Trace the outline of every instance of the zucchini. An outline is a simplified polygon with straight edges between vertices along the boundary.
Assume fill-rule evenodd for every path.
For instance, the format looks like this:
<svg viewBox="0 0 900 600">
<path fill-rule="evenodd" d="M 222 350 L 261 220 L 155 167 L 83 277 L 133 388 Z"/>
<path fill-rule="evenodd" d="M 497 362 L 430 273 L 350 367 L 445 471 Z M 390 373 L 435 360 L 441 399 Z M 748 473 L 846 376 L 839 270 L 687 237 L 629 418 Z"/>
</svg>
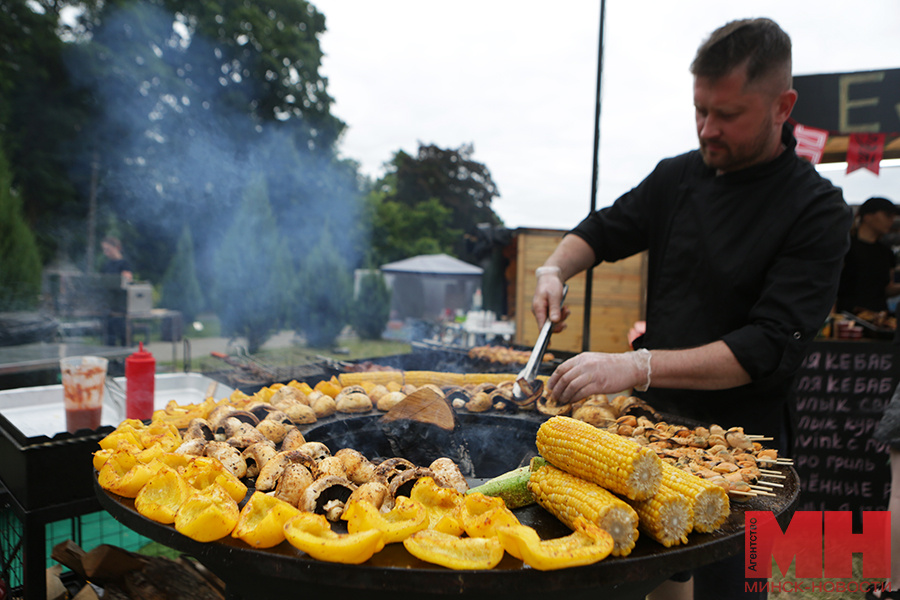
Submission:
<svg viewBox="0 0 900 600">
<path fill-rule="evenodd" d="M 529 505 L 536 501 L 527 486 L 532 471 L 548 463 L 541 456 L 533 457 L 530 464 L 499 475 L 474 488 L 470 488 L 467 493 L 478 492 L 488 496 L 502 498 L 509 509 L 513 509 Z"/>
</svg>

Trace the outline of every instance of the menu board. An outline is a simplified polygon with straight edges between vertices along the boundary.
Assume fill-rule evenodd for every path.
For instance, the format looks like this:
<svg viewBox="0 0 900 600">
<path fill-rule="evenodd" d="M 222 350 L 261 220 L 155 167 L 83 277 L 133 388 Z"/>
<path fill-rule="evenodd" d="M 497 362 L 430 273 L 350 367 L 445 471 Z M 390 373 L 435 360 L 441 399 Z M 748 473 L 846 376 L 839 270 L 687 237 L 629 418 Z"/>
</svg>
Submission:
<svg viewBox="0 0 900 600">
<path fill-rule="evenodd" d="M 890 468 L 888 464 L 888 447 L 876 441 L 872 435 L 900 380 L 900 356 L 897 345 L 887 342 L 860 342 L 818 341 L 813 343 L 795 379 L 793 403 L 798 427 L 794 447 L 794 466 L 799 475 L 802 491 L 798 510 L 860 511 L 873 510 L 887 510 L 890 485 Z"/>
</svg>

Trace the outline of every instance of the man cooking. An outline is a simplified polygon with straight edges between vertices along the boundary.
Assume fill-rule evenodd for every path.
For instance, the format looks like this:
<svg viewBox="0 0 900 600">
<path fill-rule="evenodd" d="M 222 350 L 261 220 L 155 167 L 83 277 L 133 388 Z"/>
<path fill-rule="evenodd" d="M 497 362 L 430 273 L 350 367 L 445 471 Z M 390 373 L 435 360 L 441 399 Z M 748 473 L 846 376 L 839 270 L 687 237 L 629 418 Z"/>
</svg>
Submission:
<svg viewBox="0 0 900 600">
<path fill-rule="evenodd" d="M 773 446 L 786 453 L 790 448 L 790 429 L 786 403 L 795 371 L 834 303 L 843 257 L 848 248 L 851 213 L 839 190 L 795 154 L 796 141 L 788 121 L 798 93 L 792 89 L 790 37 L 768 18 L 733 21 L 718 29 L 700 46 L 690 69 L 694 77 L 694 103 L 699 149 L 662 161 L 641 183 L 610 206 L 593 213 L 566 235 L 538 272 L 533 311 L 540 325 L 548 318 L 561 329 L 566 311 L 559 309 L 563 282 L 602 261 L 615 261 L 647 250 L 649 259 L 645 332 L 633 342 L 635 351 L 622 353 L 585 352 L 561 364 L 547 383 L 557 401 L 567 403 L 598 393 L 612 393 L 632 388 L 659 411 L 725 427 L 743 426 L 747 432 L 774 437 Z M 724 598 L 744 591 L 743 580 L 719 581 L 705 588 L 698 571 L 696 598 Z"/>
</svg>

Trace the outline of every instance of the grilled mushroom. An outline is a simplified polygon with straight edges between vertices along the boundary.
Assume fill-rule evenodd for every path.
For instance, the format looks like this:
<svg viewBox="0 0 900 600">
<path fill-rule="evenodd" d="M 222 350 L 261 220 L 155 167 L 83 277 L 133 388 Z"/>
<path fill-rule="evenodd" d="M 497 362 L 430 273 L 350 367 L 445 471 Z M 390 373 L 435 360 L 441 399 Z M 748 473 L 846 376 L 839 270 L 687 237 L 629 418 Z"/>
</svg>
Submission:
<svg viewBox="0 0 900 600">
<path fill-rule="evenodd" d="M 447 457 L 441 457 L 432 462 L 429 467 L 433 472 L 436 483 L 443 487 L 453 488 L 464 494 L 469 488 L 468 483 L 456 463 L 451 459 Z"/>
<path fill-rule="evenodd" d="M 293 428 L 287 432 L 281 443 L 281 447 L 282 451 L 286 451 L 296 449 L 306 443 L 303 433 L 297 428 Z"/>
<path fill-rule="evenodd" d="M 344 448 L 337 451 L 334 456 L 337 459 L 342 463 L 347 477 L 355 484 L 360 485 L 368 481 L 375 480 L 376 466 L 366 458 L 363 454 L 356 450 L 351 448 Z"/>
<path fill-rule="evenodd" d="M 259 442 L 248 447 L 241 453 L 247 465 L 247 477 L 255 478 L 266 463 L 277 454 L 274 444 L 269 440 Z"/>
<path fill-rule="evenodd" d="M 437 480 L 434 471 L 429 468 L 421 467 L 416 467 L 413 469 L 408 469 L 399 474 L 391 480 L 388 486 L 391 498 L 395 498 L 399 496 L 404 496 L 409 497 L 413 486 L 420 478 L 427 477 Z"/>
<path fill-rule="evenodd" d="M 350 496 L 357 486 L 345 478 L 333 476 L 326 476 L 316 480 L 305 489 L 298 504 L 298 508 L 305 511 L 323 514 L 331 521 L 338 521 Z"/>
<path fill-rule="evenodd" d="M 353 501 L 365 501 L 371 503 L 382 512 L 386 512 L 390 511 L 394 503 L 387 485 L 380 481 L 374 480 L 361 484 L 349 497 L 347 504 Z"/>
<path fill-rule="evenodd" d="M 331 456 L 331 452 L 324 443 L 312 441 L 313 442 L 307 442 L 300 446 L 297 450 L 313 459 L 317 463 L 326 457 Z"/>
<path fill-rule="evenodd" d="M 396 457 L 387 459 L 376 466 L 375 473 L 376 478 L 389 484 L 395 477 L 408 470 L 417 468 L 411 461 L 400 457 Z"/>
<path fill-rule="evenodd" d="M 206 419 L 198 418 L 194 418 L 189 422 L 188 427 L 185 433 L 182 437 L 183 440 L 202 439 L 209 441 L 214 439 L 214 431 L 210 424 Z"/>
<path fill-rule="evenodd" d="M 331 475 L 340 477 L 349 478 L 344 464 L 341 459 L 335 456 L 328 456 L 318 462 L 319 476 L 327 476 Z"/>
<path fill-rule="evenodd" d="M 312 473 L 313 477 L 318 477 L 318 470 L 315 463 L 309 457 L 297 450 L 276 453 L 260 470 L 256 482 L 256 490 L 265 491 L 275 489 L 287 466 L 294 463 L 303 465 Z"/>
<path fill-rule="evenodd" d="M 337 403 L 333 398 L 325 394 L 319 394 L 312 402 L 312 409 L 317 418 L 325 418 L 334 414 L 337 410 Z"/>
<path fill-rule="evenodd" d="M 307 467 L 299 463 L 292 463 L 287 465 L 278 481 L 274 494 L 276 498 L 278 498 L 296 507 L 299 503 L 305 490 L 316 480 Z"/>
<path fill-rule="evenodd" d="M 179 447 L 174 450 L 175 455 L 176 454 L 195 456 L 202 456 L 204 453 L 205 447 L 208 442 L 206 439 L 200 438 L 195 438 L 184 441 Z"/>
<path fill-rule="evenodd" d="M 225 442 L 215 441 L 211 441 L 206 444 L 205 451 L 205 455 L 219 460 L 226 469 L 239 478 L 245 477 L 247 473 L 247 463 L 240 451 L 233 446 Z"/>
</svg>

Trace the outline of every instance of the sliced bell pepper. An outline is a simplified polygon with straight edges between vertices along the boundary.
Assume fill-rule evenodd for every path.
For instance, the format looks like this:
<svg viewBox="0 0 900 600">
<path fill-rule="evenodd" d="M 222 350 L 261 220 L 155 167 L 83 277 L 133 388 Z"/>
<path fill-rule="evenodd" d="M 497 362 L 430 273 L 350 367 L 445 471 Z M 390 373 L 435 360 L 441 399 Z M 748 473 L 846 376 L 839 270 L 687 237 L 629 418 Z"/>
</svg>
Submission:
<svg viewBox="0 0 900 600">
<path fill-rule="evenodd" d="M 149 519 L 165 524 L 170 524 L 174 522 L 176 513 L 180 507 L 195 490 L 172 467 L 162 466 L 139 491 L 134 501 L 135 507 L 138 512 Z"/>
<path fill-rule="evenodd" d="M 139 461 L 135 455 L 125 450 L 117 450 L 111 454 L 101 468 L 98 475 L 98 482 L 101 487 L 106 490 L 124 497 L 135 498 L 140 490 L 163 464 L 158 461 L 152 461 L 148 464 Z"/>
<path fill-rule="evenodd" d="M 237 524 L 232 532 L 232 537 L 237 538 L 256 548 L 269 548 L 277 545 L 285 540 L 284 526 L 287 521 L 298 515 L 302 511 L 284 501 L 256 490 L 241 511 Z"/>
<path fill-rule="evenodd" d="M 540 570 L 552 570 L 591 564 L 606 558 L 612 551 L 614 542 L 610 534 L 596 525 L 579 516 L 574 523 L 576 529 L 568 536 L 547 540 L 542 540 L 533 528 L 523 525 L 512 525 L 497 528 L 497 535 L 500 542 L 505 550 L 531 567 Z"/>
<path fill-rule="evenodd" d="M 142 449 L 145 447 L 141 441 L 140 431 L 126 421 L 121 424 L 113 431 L 99 441 L 101 449 L 115 450 L 123 443 Z"/>
<path fill-rule="evenodd" d="M 503 547 L 497 537 L 481 537 L 477 538 L 459 537 L 433 530 L 426 529 L 412 535 L 403 541 L 404 547 L 414 556 L 424 561 L 457 570 L 491 569 L 502 560 L 504 553 Z"/>
<path fill-rule="evenodd" d="M 464 533 L 461 511 L 464 497 L 462 493 L 453 488 L 445 488 L 440 486 L 430 477 L 422 477 L 416 481 L 410 493 L 410 498 L 422 504 L 428 512 L 429 528 L 453 536 L 458 536 Z"/>
<path fill-rule="evenodd" d="M 202 542 L 208 542 L 220 539 L 230 534 L 237 524 L 239 517 L 239 509 L 237 503 L 221 485 L 215 483 L 201 490 L 196 490 L 184 501 L 175 514 L 174 526 L 177 531 L 190 538 Z"/>
<path fill-rule="evenodd" d="M 491 497 L 478 492 L 465 495 L 464 506 L 462 513 L 462 523 L 466 533 L 470 537 L 490 537 L 496 535 L 496 528 L 503 526 L 520 524 L 519 520 L 512 511 L 508 509 L 503 499 L 499 497 Z"/>
<path fill-rule="evenodd" d="M 208 457 L 194 457 L 184 468 L 181 474 L 195 489 L 202 490 L 214 484 L 218 484 L 224 488 L 236 502 L 242 501 L 247 492 L 247 486 L 228 470 L 216 459 Z"/>
<path fill-rule="evenodd" d="M 153 446 L 160 446 L 162 450 L 167 452 L 172 451 L 180 445 L 183 441 L 179 430 L 172 423 L 156 422 L 151 422 L 151 424 L 143 429 L 138 431 L 142 443 L 145 448 Z"/>
<path fill-rule="evenodd" d="M 428 516 L 425 507 L 421 504 L 404 496 L 398 496 L 395 501 L 394 507 L 387 513 L 381 513 L 372 502 L 355 500 L 349 503 L 343 513 L 341 518 L 347 521 L 349 533 L 355 533 L 376 529 L 383 532 L 385 544 L 401 542 L 407 537 L 418 531 L 425 529 L 428 525 Z"/>
<path fill-rule="evenodd" d="M 324 515 L 302 511 L 298 516 L 291 519 L 284 525 L 285 536 L 290 544 L 318 560 L 348 564 L 362 564 L 384 547 L 384 535 L 380 530 L 375 529 L 354 533 L 340 534 L 333 531 L 329 522 Z"/>
</svg>

